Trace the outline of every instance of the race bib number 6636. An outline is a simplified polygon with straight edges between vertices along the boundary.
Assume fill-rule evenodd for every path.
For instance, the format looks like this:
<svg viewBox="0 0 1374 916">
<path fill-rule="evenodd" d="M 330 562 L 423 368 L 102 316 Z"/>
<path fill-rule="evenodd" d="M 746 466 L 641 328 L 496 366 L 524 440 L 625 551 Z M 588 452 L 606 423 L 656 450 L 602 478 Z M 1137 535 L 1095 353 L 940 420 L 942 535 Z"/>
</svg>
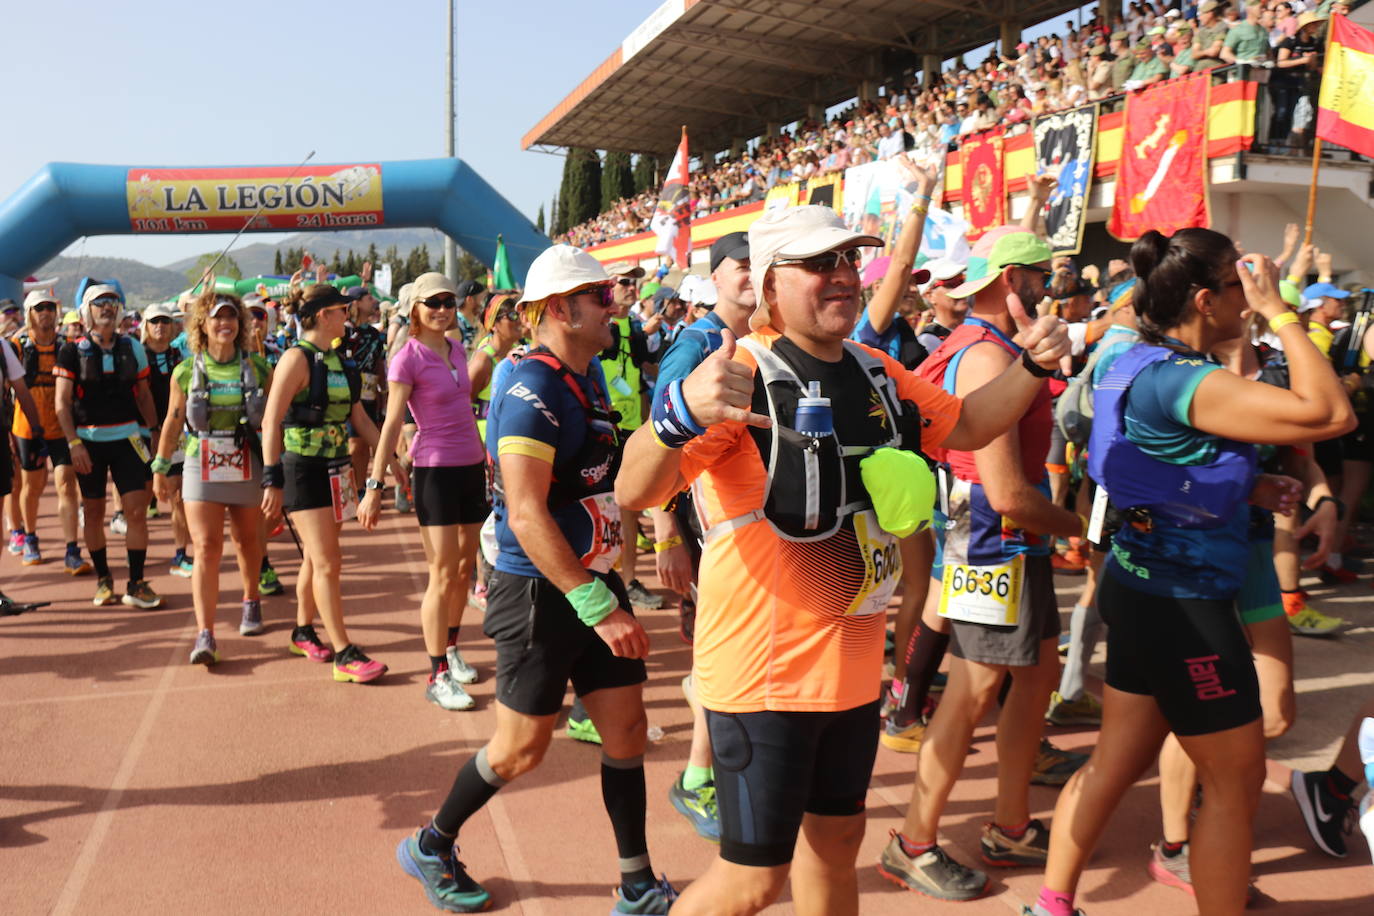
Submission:
<svg viewBox="0 0 1374 916">
<path fill-rule="evenodd" d="M 1006 563 L 994 566 L 982 566 L 951 564 L 945 565 L 938 613 L 942 616 L 961 621 L 997 626 L 1015 626 L 1019 620 L 1020 600 L 1024 570 L 1024 556 L 1018 556 Z"/>
</svg>

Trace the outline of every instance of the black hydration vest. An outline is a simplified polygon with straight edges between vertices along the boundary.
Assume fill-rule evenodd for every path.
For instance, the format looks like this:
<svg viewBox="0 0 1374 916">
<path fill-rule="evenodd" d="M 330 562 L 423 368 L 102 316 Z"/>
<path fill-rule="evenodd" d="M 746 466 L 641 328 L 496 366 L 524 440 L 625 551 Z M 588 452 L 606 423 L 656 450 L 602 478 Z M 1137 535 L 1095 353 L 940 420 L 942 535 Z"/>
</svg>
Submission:
<svg viewBox="0 0 1374 916">
<path fill-rule="evenodd" d="M 284 427 L 320 427 L 324 422 L 324 413 L 329 404 L 328 387 L 329 368 L 325 363 L 326 353 L 303 339 L 293 345 L 302 350 L 310 361 L 310 378 L 306 400 L 302 402 L 292 402 L 284 418 Z M 350 404 L 358 402 L 361 394 L 361 375 L 355 363 L 340 352 L 339 357 L 349 388 Z"/>
</svg>

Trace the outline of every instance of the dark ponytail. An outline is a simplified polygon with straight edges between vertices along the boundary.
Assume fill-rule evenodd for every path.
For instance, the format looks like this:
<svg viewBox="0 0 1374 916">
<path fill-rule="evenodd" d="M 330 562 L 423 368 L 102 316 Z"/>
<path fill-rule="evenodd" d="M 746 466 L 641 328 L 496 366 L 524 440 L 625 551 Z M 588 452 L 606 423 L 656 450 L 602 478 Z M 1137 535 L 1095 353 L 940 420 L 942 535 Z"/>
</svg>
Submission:
<svg viewBox="0 0 1374 916">
<path fill-rule="evenodd" d="M 1133 302 L 1142 337 L 1153 344 L 1162 342 L 1166 331 L 1184 322 L 1188 315 L 1195 291 L 1201 289 L 1220 290 L 1225 265 L 1239 258 L 1234 243 L 1224 234 L 1206 229 L 1181 229 L 1169 238 L 1152 229 L 1135 241 L 1130 253 L 1131 263 L 1138 280 Z"/>
</svg>

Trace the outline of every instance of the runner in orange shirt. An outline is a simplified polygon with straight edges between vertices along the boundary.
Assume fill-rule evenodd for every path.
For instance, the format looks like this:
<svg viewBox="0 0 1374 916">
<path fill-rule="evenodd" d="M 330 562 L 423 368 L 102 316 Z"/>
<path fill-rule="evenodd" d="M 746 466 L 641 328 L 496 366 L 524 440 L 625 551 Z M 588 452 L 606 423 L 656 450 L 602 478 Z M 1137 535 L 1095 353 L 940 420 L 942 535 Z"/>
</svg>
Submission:
<svg viewBox="0 0 1374 916">
<path fill-rule="evenodd" d="M 653 420 L 630 438 L 616 487 L 617 503 L 630 508 L 657 506 L 695 479 L 707 528 L 701 568 L 693 677 L 712 737 L 721 828 L 721 857 L 675 904 L 674 913 L 751 914 L 775 901 L 790 873 L 799 914 L 857 914 L 858 896 L 854 862 L 863 835 L 865 798 L 876 751 L 885 611 L 902 571 L 897 540 L 929 520 L 934 498 L 925 464 L 914 452 L 933 446 L 978 448 L 1013 424 L 1039 389 L 1040 376 L 1068 350 L 1065 335 L 1054 318 L 1032 323 L 1016 305 L 1025 357 L 962 403 L 873 349 L 846 340 L 859 313 L 858 247 L 882 241 L 848 229 L 829 207 L 806 206 L 767 213 L 750 228 L 751 274 L 759 305 L 750 323 L 756 332 L 736 344 L 733 334 L 685 380 L 666 386 L 654 399 Z M 923 472 L 928 484 L 923 492 L 907 484 Z"/>
</svg>

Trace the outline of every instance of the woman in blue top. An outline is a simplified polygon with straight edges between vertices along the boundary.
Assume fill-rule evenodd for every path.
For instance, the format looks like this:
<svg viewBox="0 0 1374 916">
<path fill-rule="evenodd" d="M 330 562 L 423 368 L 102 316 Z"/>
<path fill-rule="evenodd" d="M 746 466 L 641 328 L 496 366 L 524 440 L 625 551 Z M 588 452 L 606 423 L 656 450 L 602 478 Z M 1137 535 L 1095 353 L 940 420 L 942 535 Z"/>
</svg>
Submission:
<svg viewBox="0 0 1374 916">
<path fill-rule="evenodd" d="M 1198 768 L 1205 799 L 1190 842 L 1192 871 L 1209 876 L 1195 887 L 1200 910 L 1207 914 L 1239 914 L 1244 907 L 1249 876 L 1252 822 L 1264 775 L 1263 732 L 1255 670 L 1235 606 L 1246 568 L 1248 502 L 1287 514 L 1293 510 L 1299 490 L 1296 480 L 1255 474 L 1254 444 L 1298 444 L 1340 435 L 1355 424 L 1339 380 L 1280 297 L 1278 269 L 1264 255 L 1239 256 L 1229 237 L 1206 229 L 1185 229 L 1168 238 L 1151 230 L 1134 244 L 1131 261 L 1139 279 L 1134 299 L 1143 343 L 1119 357 L 1097 387 L 1089 469 L 1127 517 L 1104 569 L 1099 605 L 1110 630 L 1102 733 L 1090 761 L 1070 781 L 1056 809 L 1044 887 L 1033 911 L 1038 916 L 1069 916 L 1082 869 L 1119 799 L 1153 762 L 1166 735 L 1173 732 Z M 1290 390 L 1235 376 L 1205 356 L 1220 341 L 1239 336 L 1251 311 L 1261 314 L 1281 340 L 1291 364 Z"/>
</svg>

